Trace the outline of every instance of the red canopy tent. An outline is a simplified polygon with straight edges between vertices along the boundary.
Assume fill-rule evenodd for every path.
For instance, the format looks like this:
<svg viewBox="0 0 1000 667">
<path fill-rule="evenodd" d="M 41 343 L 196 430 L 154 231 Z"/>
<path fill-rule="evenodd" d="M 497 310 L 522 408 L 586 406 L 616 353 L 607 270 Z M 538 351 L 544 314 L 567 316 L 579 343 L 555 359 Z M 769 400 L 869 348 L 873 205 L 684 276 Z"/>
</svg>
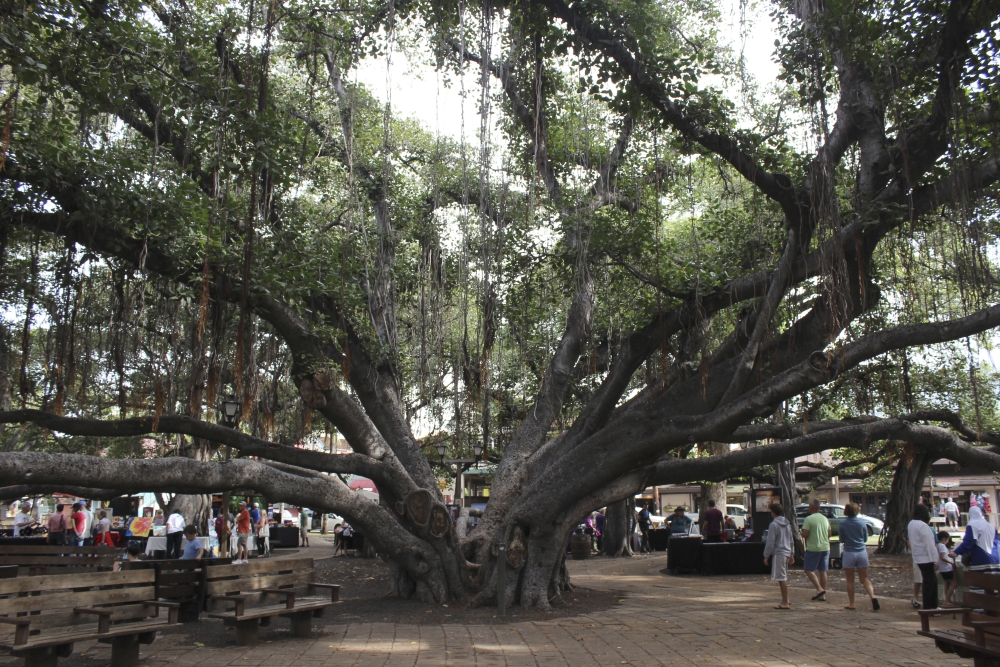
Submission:
<svg viewBox="0 0 1000 667">
<path fill-rule="evenodd" d="M 363 490 L 378 493 L 378 490 L 373 481 L 366 478 L 357 477 L 350 481 L 349 486 L 350 490 Z"/>
</svg>

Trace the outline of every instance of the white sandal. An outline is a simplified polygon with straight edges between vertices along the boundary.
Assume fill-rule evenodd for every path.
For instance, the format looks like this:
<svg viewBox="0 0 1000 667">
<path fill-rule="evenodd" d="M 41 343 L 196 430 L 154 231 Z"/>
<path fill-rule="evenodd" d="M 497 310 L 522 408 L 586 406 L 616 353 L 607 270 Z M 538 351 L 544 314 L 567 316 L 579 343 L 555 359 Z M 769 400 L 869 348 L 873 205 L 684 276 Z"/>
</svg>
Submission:
<svg viewBox="0 0 1000 667">
<path fill-rule="evenodd" d="M 921 602 L 915 598 L 911 600 L 911 604 L 913 608 L 918 609 L 922 606 Z"/>
</svg>

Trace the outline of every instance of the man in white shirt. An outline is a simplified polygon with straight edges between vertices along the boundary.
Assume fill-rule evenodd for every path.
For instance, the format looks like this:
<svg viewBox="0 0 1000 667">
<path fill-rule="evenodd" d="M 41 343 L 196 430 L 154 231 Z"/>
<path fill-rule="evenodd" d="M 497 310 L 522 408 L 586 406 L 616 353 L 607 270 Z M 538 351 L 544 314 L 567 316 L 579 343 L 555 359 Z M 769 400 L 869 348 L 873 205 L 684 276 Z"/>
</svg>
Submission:
<svg viewBox="0 0 1000 667">
<path fill-rule="evenodd" d="M 182 551 L 183 532 L 186 525 L 185 519 L 177 510 L 173 510 L 167 520 L 166 551 L 166 558 L 180 558 Z"/>
<path fill-rule="evenodd" d="M 949 527 L 959 527 L 959 507 L 950 496 L 945 504 L 944 508 L 946 516 L 946 525 Z"/>
<path fill-rule="evenodd" d="M 21 531 L 28 529 L 30 534 L 30 528 L 37 523 L 30 515 L 32 507 L 31 502 L 27 502 L 21 505 L 15 517 L 13 536 L 16 537 L 21 536 Z"/>
<path fill-rule="evenodd" d="M 93 546 L 94 544 L 93 534 L 94 520 L 94 514 L 91 507 L 91 501 L 86 501 L 82 510 L 86 517 L 85 533 L 84 542 L 83 541 L 84 546 Z"/>
</svg>

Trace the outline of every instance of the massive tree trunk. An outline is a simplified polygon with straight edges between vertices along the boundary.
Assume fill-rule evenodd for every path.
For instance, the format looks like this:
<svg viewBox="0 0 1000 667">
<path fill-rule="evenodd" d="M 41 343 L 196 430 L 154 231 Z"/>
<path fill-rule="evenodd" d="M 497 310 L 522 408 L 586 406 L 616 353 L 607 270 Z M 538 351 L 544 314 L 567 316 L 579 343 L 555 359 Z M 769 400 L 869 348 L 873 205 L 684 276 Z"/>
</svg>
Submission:
<svg viewBox="0 0 1000 667">
<path fill-rule="evenodd" d="M 903 447 L 903 452 L 899 459 L 893 478 L 886 510 L 885 522 L 887 534 L 878 552 L 885 554 L 902 554 L 908 551 L 907 530 L 909 522 L 913 517 L 914 508 L 920 501 L 922 488 L 932 464 L 936 457 L 933 451 L 917 450 L 911 443 Z"/>
<path fill-rule="evenodd" d="M 625 499 L 608 505 L 606 510 L 603 538 L 603 554 L 610 557 L 631 557 L 633 553 L 631 546 L 631 537 L 634 527 L 634 511 L 631 499 Z"/>
</svg>

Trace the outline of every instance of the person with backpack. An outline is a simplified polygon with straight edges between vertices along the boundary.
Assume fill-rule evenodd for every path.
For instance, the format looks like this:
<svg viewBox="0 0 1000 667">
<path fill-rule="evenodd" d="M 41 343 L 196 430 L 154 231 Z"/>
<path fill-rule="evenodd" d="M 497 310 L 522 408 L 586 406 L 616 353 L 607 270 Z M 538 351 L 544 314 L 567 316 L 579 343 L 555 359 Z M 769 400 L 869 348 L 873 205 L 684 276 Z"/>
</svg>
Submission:
<svg viewBox="0 0 1000 667">
<path fill-rule="evenodd" d="M 66 538 L 67 524 L 66 517 L 63 513 L 64 507 L 62 504 L 57 504 L 53 514 L 49 515 L 47 522 L 47 533 L 46 544 L 52 545 L 62 546 L 66 544 Z"/>
</svg>

